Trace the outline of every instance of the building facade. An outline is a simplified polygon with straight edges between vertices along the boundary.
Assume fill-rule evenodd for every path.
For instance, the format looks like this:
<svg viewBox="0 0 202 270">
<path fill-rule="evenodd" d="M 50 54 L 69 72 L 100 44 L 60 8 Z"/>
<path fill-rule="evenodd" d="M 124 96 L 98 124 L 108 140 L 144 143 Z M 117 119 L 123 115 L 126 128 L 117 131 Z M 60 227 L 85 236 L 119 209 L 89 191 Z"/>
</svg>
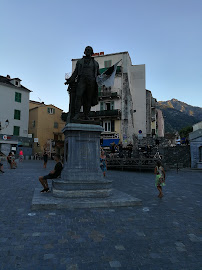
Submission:
<svg viewBox="0 0 202 270">
<path fill-rule="evenodd" d="M 40 155 L 44 154 L 43 153 L 45 149 L 51 157 L 53 155 L 56 153 L 62 155 L 64 150 L 64 136 L 62 130 L 65 125 L 61 118 L 62 110 L 51 104 L 47 105 L 42 102 L 30 101 L 29 104 L 30 111 L 29 109 L 29 132 L 32 136 L 34 138 L 33 149 L 34 154 L 38 153 Z"/>
<path fill-rule="evenodd" d="M 147 95 L 145 87 L 145 65 L 132 65 L 131 59 L 128 52 L 123 52 L 104 55 L 103 51 L 94 55 L 95 60 L 99 63 L 100 73 L 102 73 L 111 66 L 120 61 L 117 68 L 115 79 L 113 87 L 106 88 L 105 86 L 99 87 L 99 103 L 91 109 L 90 118 L 100 121 L 104 129 L 102 135 L 104 139 L 108 139 L 108 141 L 119 141 L 119 138 L 125 145 L 133 141 L 134 137 L 141 133 L 143 137 L 150 136 L 152 135 L 152 120 L 152 97 L 150 103 L 147 103 Z M 72 59 L 72 71 L 74 71 L 78 59 Z M 150 106 L 150 115 L 148 115 L 148 106 Z M 156 116 L 156 111 L 154 106 L 155 118 Z M 156 121 L 155 123 L 155 135 L 156 133 Z"/>
<path fill-rule="evenodd" d="M 19 147 L 23 149 L 25 155 L 31 155 L 32 151 L 32 139 L 28 135 L 29 108 L 29 95 L 31 91 L 22 85 L 20 78 L 11 78 L 8 74 L 7 77 L 0 76 L 0 151 L 7 156 L 9 152 L 12 151 L 18 155 Z"/>
<path fill-rule="evenodd" d="M 191 167 L 194 168 L 202 169 L 202 121 L 198 123 L 197 122 L 194 126 L 193 124 L 193 133 L 192 131 L 189 135 L 190 144 L 191 160 Z"/>
</svg>

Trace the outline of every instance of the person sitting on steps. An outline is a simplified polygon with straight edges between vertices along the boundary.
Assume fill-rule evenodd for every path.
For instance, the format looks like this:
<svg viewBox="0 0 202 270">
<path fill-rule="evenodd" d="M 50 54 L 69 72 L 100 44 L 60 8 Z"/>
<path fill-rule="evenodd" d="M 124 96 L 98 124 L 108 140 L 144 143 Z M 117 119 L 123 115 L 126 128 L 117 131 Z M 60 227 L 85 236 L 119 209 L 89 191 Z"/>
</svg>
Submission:
<svg viewBox="0 0 202 270">
<path fill-rule="evenodd" d="M 55 179 L 61 175 L 61 172 L 63 168 L 63 166 L 60 160 L 60 155 L 56 154 L 55 156 L 54 154 L 54 159 L 56 163 L 56 164 L 54 168 L 55 169 L 51 171 L 48 175 L 42 176 L 39 177 L 39 180 L 42 185 L 44 189 L 40 191 L 42 192 L 40 193 L 44 193 L 49 192 L 49 189 L 47 179 Z"/>
</svg>

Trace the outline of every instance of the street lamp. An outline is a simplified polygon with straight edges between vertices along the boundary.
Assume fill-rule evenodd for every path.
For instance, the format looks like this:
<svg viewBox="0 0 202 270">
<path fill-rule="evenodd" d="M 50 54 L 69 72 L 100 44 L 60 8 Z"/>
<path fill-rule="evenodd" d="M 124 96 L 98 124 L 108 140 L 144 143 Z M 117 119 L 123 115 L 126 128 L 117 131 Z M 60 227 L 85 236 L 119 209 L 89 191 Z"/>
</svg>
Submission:
<svg viewBox="0 0 202 270">
<path fill-rule="evenodd" d="M 9 123 L 9 120 L 7 119 L 4 124 L 6 125 L 3 127 L 2 128 L 1 121 L 0 122 L 0 130 L 2 130 L 8 127 Z"/>
</svg>

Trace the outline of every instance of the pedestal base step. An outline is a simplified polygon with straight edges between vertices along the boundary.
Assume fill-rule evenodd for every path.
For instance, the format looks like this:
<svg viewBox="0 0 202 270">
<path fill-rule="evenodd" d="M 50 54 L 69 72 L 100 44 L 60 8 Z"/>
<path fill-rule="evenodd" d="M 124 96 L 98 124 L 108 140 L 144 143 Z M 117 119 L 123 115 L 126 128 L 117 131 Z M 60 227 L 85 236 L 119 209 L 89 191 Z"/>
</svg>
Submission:
<svg viewBox="0 0 202 270">
<path fill-rule="evenodd" d="M 127 194 L 114 189 L 112 189 L 112 195 L 106 198 L 76 198 L 72 199 L 68 198 L 59 198 L 53 197 L 53 196 L 52 192 L 46 193 L 40 193 L 40 188 L 36 188 L 34 194 L 32 202 L 32 207 L 31 205 L 32 210 L 51 209 L 66 209 L 97 208 L 104 207 L 102 208 L 115 207 L 124 207 L 140 205 L 143 204 L 141 200 Z"/>
<path fill-rule="evenodd" d="M 103 179 L 105 180 L 97 181 L 85 181 L 81 180 L 73 181 L 53 180 L 52 185 L 52 192 L 54 197 L 69 198 L 86 198 L 95 197 L 93 198 L 107 197 L 111 195 L 111 191 L 112 181 L 107 180 Z"/>
</svg>

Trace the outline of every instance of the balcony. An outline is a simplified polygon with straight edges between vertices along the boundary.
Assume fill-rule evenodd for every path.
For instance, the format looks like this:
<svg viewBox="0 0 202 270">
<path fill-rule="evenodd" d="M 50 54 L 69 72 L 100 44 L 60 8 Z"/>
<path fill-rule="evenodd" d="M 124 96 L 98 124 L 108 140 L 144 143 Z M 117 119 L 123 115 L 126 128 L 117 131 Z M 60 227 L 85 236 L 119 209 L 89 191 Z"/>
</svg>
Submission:
<svg viewBox="0 0 202 270">
<path fill-rule="evenodd" d="M 120 98 L 120 94 L 119 96 L 118 92 L 111 92 L 111 90 L 107 91 L 102 91 L 98 93 L 98 97 L 100 101 L 101 100 L 104 98 Z"/>
<path fill-rule="evenodd" d="M 115 110 L 106 110 L 98 111 L 94 112 L 96 111 L 91 111 L 89 115 L 90 118 L 108 118 L 106 117 L 113 118 L 121 118 L 121 111 L 117 109 Z"/>
<path fill-rule="evenodd" d="M 113 91 L 112 93 L 111 88 L 107 88 L 103 89 L 100 89 L 102 90 L 98 92 L 98 96 L 99 100 L 101 100 L 107 98 L 112 98 L 110 99 L 116 98 L 120 98 L 121 96 L 121 89 L 116 88 L 115 90 L 113 87 Z"/>
</svg>

